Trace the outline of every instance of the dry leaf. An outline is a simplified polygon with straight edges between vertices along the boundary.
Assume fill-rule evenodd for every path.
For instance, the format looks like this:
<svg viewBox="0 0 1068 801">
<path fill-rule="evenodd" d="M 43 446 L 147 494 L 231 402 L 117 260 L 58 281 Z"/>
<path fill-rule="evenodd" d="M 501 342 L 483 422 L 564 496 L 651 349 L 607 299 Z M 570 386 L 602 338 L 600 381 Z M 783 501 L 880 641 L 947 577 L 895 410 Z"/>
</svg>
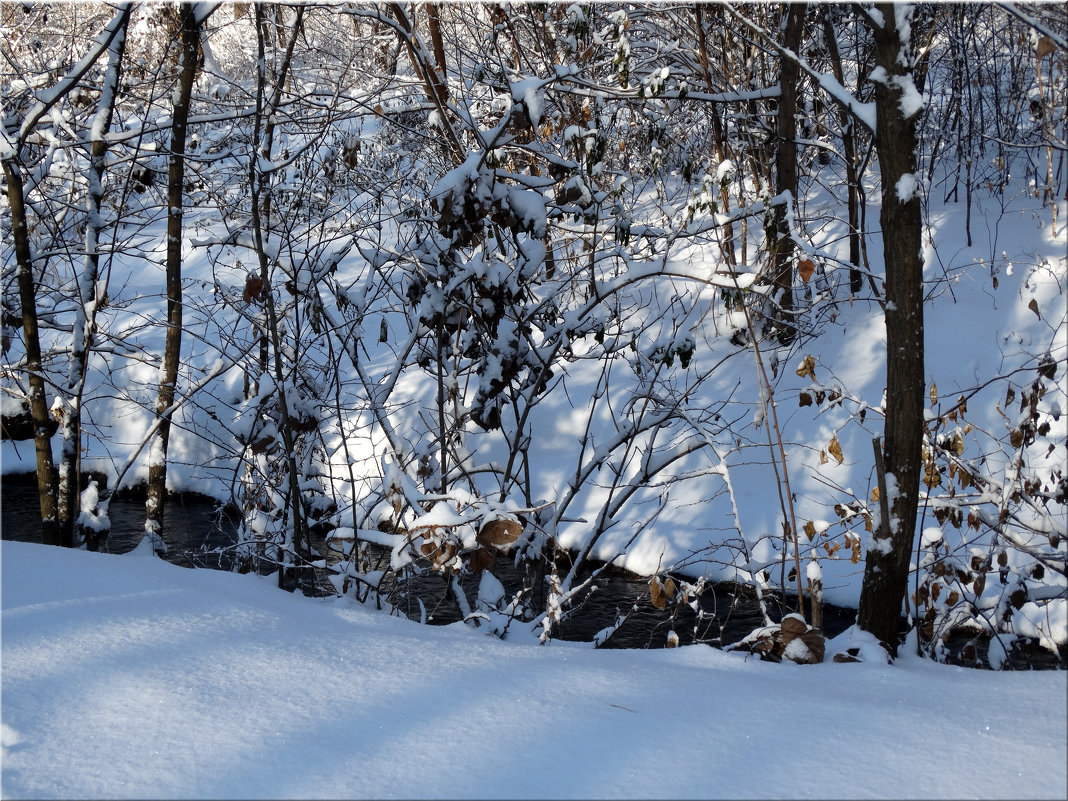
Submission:
<svg viewBox="0 0 1068 801">
<path fill-rule="evenodd" d="M 936 383 L 932 382 L 929 393 L 930 401 L 932 407 L 936 406 L 938 402 L 938 393 Z"/>
<path fill-rule="evenodd" d="M 1021 609 L 1024 604 L 1027 600 L 1027 591 L 1023 588 L 1018 588 L 1010 594 L 1010 601 L 1014 609 L 1018 610 Z"/>
<path fill-rule="evenodd" d="M 799 407 L 804 407 L 812 405 L 812 396 L 807 392 L 801 392 L 799 395 Z"/>
<path fill-rule="evenodd" d="M 814 272 L 815 266 L 812 260 L 806 258 L 799 261 L 798 266 L 798 272 L 803 282 L 808 283 Z"/>
<path fill-rule="evenodd" d="M 825 464 L 829 461 L 825 452 L 825 451 L 821 450 L 819 460 L 821 465 Z"/>
<path fill-rule="evenodd" d="M 1036 299 L 1032 298 L 1028 304 L 1028 308 L 1035 313 L 1037 318 L 1041 319 L 1041 316 L 1039 312 L 1039 308 Z"/>
<path fill-rule="evenodd" d="M 784 617 L 780 626 L 783 644 L 787 644 L 795 638 L 805 633 L 809 629 L 804 620 L 795 614 L 791 614 Z"/>
<path fill-rule="evenodd" d="M 1056 47 L 1052 39 L 1047 36 L 1040 36 L 1036 45 L 1036 60 L 1040 61 L 1048 54 L 1055 52 Z"/>
<path fill-rule="evenodd" d="M 801 640 L 805 643 L 813 657 L 815 663 L 823 663 L 825 656 L 825 642 L 824 635 L 817 629 L 811 628 L 801 635 Z"/>
<path fill-rule="evenodd" d="M 658 609 L 665 609 L 667 601 L 664 590 L 658 578 L 654 576 L 650 583 L 650 599 L 654 607 Z"/>
<path fill-rule="evenodd" d="M 815 380 L 814 369 L 816 363 L 814 359 L 811 355 L 806 355 L 801 364 L 796 370 L 796 375 L 803 377 L 807 376 L 813 380 Z"/>
<path fill-rule="evenodd" d="M 871 499 L 873 503 L 880 501 L 880 492 L 879 487 L 873 487 L 871 494 Z"/>
<path fill-rule="evenodd" d="M 247 303 L 260 298 L 263 289 L 264 283 L 263 279 L 259 276 L 250 274 L 248 275 L 243 293 L 243 301 Z"/>
<path fill-rule="evenodd" d="M 805 523 L 803 527 L 804 532 L 808 538 L 809 541 L 811 541 L 815 538 L 816 534 L 816 530 L 813 522 L 810 520 Z"/>
<path fill-rule="evenodd" d="M 470 569 L 477 574 L 490 567 L 494 561 L 494 556 L 488 549 L 481 548 L 470 555 L 468 563 Z"/>
<path fill-rule="evenodd" d="M 859 657 L 860 648 L 852 647 L 843 652 L 839 652 L 834 655 L 833 661 L 837 663 L 859 663 L 862 661 Z"/>
<path fill-rule="evenodd" d="M 523 525 L 516 521 L 505 519 L 495 519 L 484 524 L 475 539 L 480 545 L 501 547 L 511 545 L 517 540 L 523 529 Z"/>
<path fill-rule="evenodd" d="M 835 458 L 839 465 L 844 462 L 844 456 L 839 442 L 835 434 L 827 447 L 828 452 Z"/>
<path fill-rule="evenodd" d="M 932 466 L 925 469 L 924 483 L 930 488 L 938 486 L 942 483 L 942 478 L 940 470 L 937 466 Z"/>
</svg>

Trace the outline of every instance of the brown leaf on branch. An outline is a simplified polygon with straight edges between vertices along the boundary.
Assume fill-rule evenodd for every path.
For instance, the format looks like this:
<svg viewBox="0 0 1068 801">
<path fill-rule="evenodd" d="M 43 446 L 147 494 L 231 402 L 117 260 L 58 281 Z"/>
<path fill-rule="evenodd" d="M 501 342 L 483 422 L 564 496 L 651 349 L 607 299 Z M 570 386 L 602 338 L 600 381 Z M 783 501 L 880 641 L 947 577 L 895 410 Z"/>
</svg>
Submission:
<svg viewBox="0 0 1068 801">
<path fill-rule="evenodd" d="M 480 545 L 501 547 L 513 544 L 518 538 L 523 529 L 523 525 L 516 521 L 505 519 L 495 519 L 484 524 L 475 539 Z"/>
<path fill-rule="evenodd" d="M 842 464 L 844 460 L 844 456 L 839 442 L 836 435 L 834 435 L 827 447 L 827 451 L 835 458 L 838 464 Z"/>
<path fill-rule="evenodd" d="M 808 283 L 810 280 L 814 272 L 815 266 L 812 260 L 806 258 L 799 261 L 798 266 L 798 273 L 804 283 Z"/>
<path fill-rule="evenodd" d="M 264 282 L 262 278 L 256 275 L 251 274 L 247 276 L 245 287 L 242 296 L 243 301 L 247 303 L 259 299 L 263 288 Z"/>
<path fill-rule="evenodd" d="M 654 607 L 658 609 L 664 609 L 667 603 L 666 594 L 663 587 L 660 582 L 658 577 L 653 577 L 650 583 L 650 599 Z"/>
<path fill-rule="evenodd" d="M 468 564 L 471 571 L 477 574 L 492 566 L 494 562 L 494 554 L 485 548 L 480 548 L 470 555 Z"/>
</svg>

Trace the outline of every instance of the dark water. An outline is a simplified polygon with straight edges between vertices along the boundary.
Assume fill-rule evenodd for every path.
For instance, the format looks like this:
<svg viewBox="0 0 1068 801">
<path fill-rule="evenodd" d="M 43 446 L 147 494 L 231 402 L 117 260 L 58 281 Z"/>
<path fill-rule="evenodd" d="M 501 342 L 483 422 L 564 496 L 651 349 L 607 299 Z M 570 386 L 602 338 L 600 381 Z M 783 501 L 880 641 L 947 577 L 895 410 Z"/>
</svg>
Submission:
<svg viewBox="0 0 1068 801">
<path fill-rule="evenodd" d="M 617 648 L 661 648 L 667 645 L 669 633 L 674 632 L 680 644 L 705 643 L 718 647 L 736 642 L 764 624 L 760 604 L 750 588 L 721 584 L 705 586 L 693 604 L 671 604 L 660 610 L 650 602 L 648 580 L 608 566 L 600 573 L 572 613 L 553 634 L 562 640 L 589 641 L 625 613 L 627 617 L 602 647 Z M 232 547 L 236 541 L 237 519 L 209 497 L 188 495 L 171 497 L 165 506 L 164 537 L 169 549 L 164 558 L 178 565 L 232 570 Z M 435 572 L 382 588 L 399 611 L 418 621 L 424 613 L 429 624 L 449 624 L 463 617 L 445 579 Z M 31 476 L 4 476 L 0 488 L 0 533 L 5 540 L 42 542 L 35 479 Z M 144 496 L 126 492 L 112 499 L 109 512 L 112 527 L 107 550 L 118 555 L 130 551 L 141 541 L 144 519 Z M 1068 653 L 1057 656 L 1025 643 L 1011 655 L 1010 664 L 1017 669 L 1065 667 Z M 838 635 L 855 622 L 856 610 L 825 604 L 823 630 L 828 639 Z M 510 557 L 499 557 L 489 570 L 502 582 L 509 598 L 523 586 L 523 576 Z M 790 601 L 771 595 L 765 597 L 765 607 L 773 622 L 795 610 Z M 950 643 L 952 663 L 967 664 L 958 653 L 973 638 L 957 637 Z M 476 598 L 480 576 L 467 574 L 460 582 L 469 599 Z M 319 593 L 330 592 L 327 571 L 319 570 L 313 581 Z M 312 544 L 331 565 L 338 560 L 321 539 Z M 385 566 L 389 563 L 389 550 L 379 548 L 371 555 Z M 977 642 L 980 658 L 985 655 L 985 644 Z"/>
<path fill-rule="evenodd" d="M 681 645 L 700 643 L 721 646 L 736 642 L 766 623 L 759 602 L 748 588 L 725 584 L 706 585 L 692 603 L 669 603 L 662 609 L 655 607 L 649 597 L 649 580 L 608 566 L 595 578 L 590 590 L 581 595 L 570 615 L 553 633 L 559 639 L 591 642 L 600 631 L 615 624 L 622 614 L 627 618 L 601 647 L 614 648 L 661 648 L 666 646 L 669 634 L 673 632 Z M 410 580 L 407 593 L 398 593 L 395 604 L 412 619 L 420 618 L 419 599 L 423 602 L 428 622 L 442 624 L 459 621 L 462 615 L 444 578 L 436 573 Z M 490 571 L 502 582 L 509 598 L 523 586 L 523 576 L 510 557 L 498 557 Z M 836 636 L 855 622 L 855 610 L 825 605 L 823 630 L 828 637 Z M 796 609 L 772 596 L 765 596 L 765 607 L 774 622 Z M 479 576 L 469 575 L 462 578 L 461 585 L 470 599 L 477 596 Z M 676 584 L 681 586 L 683 578 L 675 577 Z"/>
<path fill-rule="evenodd" d="M 220 567 L 220 555 L 212 552 L 233 544 L 236 538 L 236 522 L 221 506 L 205 496 L 195 495 L 178 495 L 168 498 L 164 508 L 164 540 L 168 548 L 165 560 L 184 567 Z M 42 534 L 35 476 L 4 476 L 0 488 L 0 533 L 4 540 L 42 543 Z M 112 499 L 109 510 L 111 528 L 106 549 L 110 553 L 123 554 L 133 550 L 141 540 L 144 531 L 145 509 L 143 493 L 125 492 Z"/>
<path fill-rule="evenodd" d="M 682 645 L 697 642 L 721 645 L 737 641 L 765 622 L 756 599 L 725 584 L 706 588 L 696 601 L 697 611 L 685 604 L 657 610 L 648 598 L 648 580 L 608 567 L 595 580 L 592 591 L 586 592 L 578 607 L 554 634 L 564 640 L 589 641 L 601 630 L 615 623 L 622 612 L 628 617 L 605 644 L 607 648 L 657 648 L 666 646 L 669 632 L 674 632 Z M 230 549 L 236 540 L 237 521 L 210 498 L 189 495 L 170 498 L 165 506 L 164 537 L 169 549 L 164 558 L 178 565 L 231 569 Z M 402 612 L 417 620 L 424 611 L 430 624 L 448 624 L 462 619 L 461 612 L 443 576 L 433 572 L 390 587 L 393 601 Z M 35 479 L 31 476 L 5 476 L 0 487 L 0 531 L 6 540 L 42 542 Z M 144 500 L 133 492 L 113 497 L 108 511 L 112 526 L 107 549 L 116 554 L 128 553 L 140 542 L 143 530 Z M 501 581 L 510 597 L 522 587 L 523 576 L 509 557 L 498 557 L 490 571 Z M 825 611 L 825 633 L 832 637 L 851 625 L 856 612 L 829 606 Z M 468 575 L 461 582 L 469 598 L 476 598 L 480 576 Z M 782 608 L 774 597 L 766 600 L 770 616 L 777 621 L 793 608 Z M 321 542 L 314 543 L 330 563 L 336 561 Z M 372 556 L 388 564 L 389 552 L 381 548 Z M 330 587 L 322 574 L 315 583 L 321 588 Z"/>
</svg>

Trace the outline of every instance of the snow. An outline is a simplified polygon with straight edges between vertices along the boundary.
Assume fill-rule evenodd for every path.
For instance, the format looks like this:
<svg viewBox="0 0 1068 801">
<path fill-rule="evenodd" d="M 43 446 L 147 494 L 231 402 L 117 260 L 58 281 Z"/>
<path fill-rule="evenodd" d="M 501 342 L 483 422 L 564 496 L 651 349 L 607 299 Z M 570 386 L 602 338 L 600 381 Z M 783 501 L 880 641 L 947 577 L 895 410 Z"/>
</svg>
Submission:
<svg viewBox="0 0 1068 801">
<path fill-rule="evenodd" d="M 750 245 L 759 238 L 758 220 L 774 203 L 794 204 L 789 192 L 772 199 L 755 191 L 743 160 L 703 163 L 700 169 L 718 182 L 731 181 L 731 205 L 692 221 L 684 231 L 648 209 L 661 209 L 665 218 L 676 212 L 671 180 L 664 184 L 662 198 L 640 189 L 644 177 L 623 167 L 600 181 L 579 181 L 584 204 L 611 176 L 630 232 L 631 245 L 618 251 L 592 251 L 590 262 L 605 266 L 596 279 L 596 298 L 586 307 L 563 305 L 560 321 L 538 319 L 537 326 L 577 332 L 567 347 L 580 358 L 553 367 L 560 391 L 548 392 L 532 412 L 524 456 L 528 461 L 531 499 L 572 504 L 566 519 L 560 521 L 561 542 L 579 550 L 597 536 L 593 556 L 610 560 L 627 551 L 617 562 L 646 574 L 669 568 L 713 580 L 738 576 L 755 584 L 766 568 L 772 585 L 778 581 L 777 558 L 783 514 L 776 500 L 775 458 L 765 446 L 763 394 L 747 351 L 728 359 L 730 331 L 745 325 L 744 313 L 723 308 L 721 289 L 742 290 L 752 298 L 769 290 L 759 279 L 760 264 L 726 264 L 714 240 L 720 223 L 748 221 Z M 1059 367 L 1046 398 L 1054 432 L 1063 431 L 1064 421 L 1056 422 L 1065 403 L 1066 328 L 1064 314 L 1066 204 L 1061 199 L 1055 209 L 1059 227 L 1049 229 L 1052 210 L 1030 195 L 1024 154 L 1011 159 L 1013 178 L 1002 192 L 977 191 L 971 210 L 974 245 L 965 245 L 965 203 L 947 200 L 945 191 L 956 161 L 941 156 L 933 166 L 924 160 L 895 187 L 900 200 L 915 198 L 917 189 L 924 190 L 925 230 L 931 241 L 925 250 L 927 381 L 937 380 L 945 399 L 978 388 L 970 400 L 969 420 L 977 431 L 1002 431 L 999 405 L 1004 397 L 1004 377 L 1024 376 L 1035 365 L 1032 357 L 1050 350 Z M 799 521 L 814 521 L 821 536 L 803 544 L 801 558 L 823 577 L 828 602 L 856 606 L 865 567 L 841 556 L 824 556 L 819 544 L 841 542 L 844 526 L 819 527 L 836 503 L 860 498 L 878 520 L 879 504 L 870 501 L 874 480 L 870 440 L 884 429 L 885 341 L 884 311 L 865 287 L 855 298 L 843 285 L 845 238 L 843 200 L 819 186 L 841 186 L 841 175 L 832 162 L 818 181 L 806 183 L 796 198 L 799 214 L 789 215 L 806 252 L 826 267 L 831 290 L 817 289 L 815 298 L 798 297 L 798 313 L 805 326 L 814 325 L 819 334 L 799 340 L 796 347 L 777 349 L 773 363 L 784 367 L 773 380 Z M 360 354 L 359 366 L 342 363 L 336 373 L 339 389 L 336 420 L 324 409 L 323 435 L 332 447 L 321 469 L 330 494 L 347 502 L 341 504 L 350 532 L 400 551 L 398 537 L 362 527 L 381 519 L 372 509 L 390 507 L 374 494 L 376 485 L 395 483 L 410 510 L 401 514 L 410 527 L 414 516 L 425 508 L 415 475 L 416 458 L 432 450 L 433 426 L 424 426 L 422 418 L 432 412 L 438 387 L 429 385 L 412 358 L 399 365 L 414 348 L 418 332 L 407 334 L 405 310 L 394 299 L 374 300 L 383 292 L 390 293 L 416 257 L 400 228 L 385 217 L 376 222 L 350 210 L 363 202 L 358 194 L 346 190 L 326 219 L 339 212 L 347 221 L 337 226 L 347 249 L 349 231 L 364 230 L 352 254 L 337 253 L 336 276 L 322 281 L 321 267 L 327 260 L 294 251 L 291 259 L 282 246 L 285 237 L 272 235 L 265 247 L 273 268 L 300 266 L 296 282 L 302 292 L 318 282 L 330 307 L 331 291 L 339 301 L 326 311 L 338 312 L 341 300 L 353 311 L 353 321 L 339 327 L 338 345 Z M 260 397 L 242 402 L 241 366 L 255 341 L 245 336 L 254 322 L 223 302 L 233 275 L 239 276 L 238 296 L 247 271 L 226 247 L 211 244 L 223 236 L 217 215 L 232 221 L 223 205 L 214 200 L 201 205 L 193 202 L 184 210 L 195 238 L 183 238 L 183 269 L 187 284 L 187 325 L 170 446 L 169 488 L 203 492 L 221 500 L 228 498 L 238 467 L 234 439 L 261 423 L 259 402 L 277 390 L 269 373 L 259 378 Z M 112 253 L 113 282 L 108 305 L 101 303 L 98 318 L 106 343 L 122 343 L 118 351 L 103 346 L 92 355 L 83 407 L 85 430 L 83 466 L 107 474 L 109 487 L 143 480 L 148 465 L 161 461 L 158 440 L 150 435 L 157 378 L 151 367 L 162 350 L 164 325 L 158 324 L 163 278 L 154 242 L 163 247 L 165 232 L 157 220 L 138 218 L 129 224 L 143 232 L 131 247 Z M 631 504 L 614 507 L 620 512 L 603 534 L 594 532 L 597 519 L 621 493 L 607 482 L 616 466 L 629 478 L 640 473 L 641 453 L 629 463 L 623 458 L 618 426 L 634 424 L 629 415 L 645 386 L 627 373 L 627 363 L 585 358 L 599 352 L 591 323 L 601 322 L 600 335 L 607 344 L 622 333 L 604 329 L 616 313 L 603 302 L 617 291 L 624 302 L 618 311 L 644 321 L 639 325 L 626 321 L 627 333 L 638 331 L 643 355 L 653 342 L 673 343 L 688 331 L 695 339 L 693 362 L 686 373 L 676 360 L 659 392 L 666 387 L 686 399 L 684 412 L 695 419 L 694 430 L 708 438 L 709 447 L 687 455 L 662 477 L 685 479 L 674 485 L 656 479 L 638 487 Z M 497 242 L 472 255 L 463 269 L 517 295 L 519 280 L 504 281 L 499 274 L 514 266 L 539 276 L 546 253 L 546 197 L 551 196 L 552 178 L 504 173 L 504 166 L 488 167 L 490 152 L 472 152 L 461 166 L 439 178 L 441 167 L 417 160 L 404 160 L 394 172 L 435 185 L 433 197 L 459 215 L 465 193 L 493 193 L 494 201 L 511 211 L 522 225 L 515 244 L 524 258 L 504 261 L 496 256 Z M 455 446 L 457 463 L 485 493 L 495 495 L 499 487 L 494 479 L 507 459 L 502 436 L 474 431 L 469 427 Z M 1048 641 L 1064 641 L 1066 605 L 1063 598 L 1052 604 L 1027 604 L 1014 616 L 1014 631 Z M 551 155 L 552 136 L 542 143 L 558 165 L 565 154 L 593 151 L 601 134 L 616 135 L 616 126 L 599 113 L 586 124 L 569 126 L 562 138 L 574 144 Z M 865 197 L 872 275 L 877 285 L 882 274 L 876 159 L 865 177 Z M 552 81 L 523 77 L 501 96 L 504 103 L 524 102 L 531 112 L 557 108 Z M 560 250 L 603 235 L 583 228 L 584 222 L 552 218 L 549 241 L 558 259 L 576 258 Z M 299 357 L 312 375 L 335 376 L 323 348 L 324 339 L 305 330 Z M 858 115 L 867 127 L 875 126 L 874 103 L 863 104 L 831 75 L 817 76 L 822 87 Z M 29 472 L 35 468 L 33 442 L 0 444 L 3 473 Z M 850 400 L 844 406 L 797 407 L 799 392 L 842 386 Z M 694 100 L 736 101 L 777 96 L 777 86 L 710 95 L 692 94 Z M 838 437 L 847 462 L 820 467 L 818 454 L 833 433 Z M 454 373 L 443 377 L 447 388 L 457 390 L 460 409 L 480 383 Z M 816 359 L 818 379 L 797 378 L 787 366 L 811 352 Z M 287 187 L 298 183 L 294 157 L 284 158 L 279 145 L 264 168 L 287 165 Z M 69 342 L 71 316 L 66 312 L 56 319 L 65 327 L 64 339 L 51 338 L 45 343 L 47 352 L 63 353 Z M 902 83 L 902 111 L 909 113 L 920 110 L 923 100 L 913 85 Z M 434 286 L 420 299 L 428 313 L 446 305 L 440 289 Z M 730 398 L 731 407 L 723 408 L 725 424 L 696 419 L 707 410 L 717 409 L 723 398 Z M 169 124 L 163 107 L 141 121 L 145 131 Z M 203 123 L 196 127 L 203 144 L 211 136 L 222 146 L 227 136 Z M 490 358 L 481 378 L 487 381 L 503 374 L 501 358 Z M 535 283 L 535 292 L 545 296 L 566 289 L 557 275 L 556 282 Z M 443 520 L 449 506 L 441 502 L 428 520 L 444 529 L 456 524 Z M 411 477 L 390 464 L 398 452 L 410 458 Z M 117 123 L 124 141 L 134 141 L 133 117 Z M 925 419 L 933 424 L 946 409 L 946 401 L 924 411 Z M 986 445 L 973 434 L 968 446 L 970 456 L 987 453 Z M 557 65 L 551 69 L 560 77 L 583 72 L 577 65 Z M 1064 455 L 1062 434 L 1057 452 L 1039 464 L 1061 465 Z M 645 513 L 659 502 L 661 492 L 666 504 L 660 517 L 645 519 Z M 957 543 L 963 533 L 945 523 L 945 543 Z M 248 167 L 238 159 L 218 156 L 227 170 Z M 663 454 L 678 453 L 688 439 L 663 444 Z M 5 393 L 18 390 L 14 381 L 3 386 L 4 410 L 14 408 Z M 1043 582 L 1063 594 L 1064 580 L 1051 578 L 1051 570 Z M 146 139 L 141 145 L 142 157 L 163 145 Z M 364 132 L 360 137 L 366 149 L 374 148 L 377 137 Z M 473 538 L 473 523 L 465 513 L 462 535 Z M 872 536 L 859 526 L 851 532 L 867 544 Z M 227 135 L 240 142 L 248 132 L 237 126 Z M 689 376 L 702 372 L 710 378 L 691 387 Z M 375 346 L 379 321 L 390 336 Z M 379 284 L 367 271 L 395 276 Z M 402 212 L 387 196 L 385 209 L 400 216 Z M 62 400 L 49 390 L 54 409 L 62 411 Z M 371 421 L 372 408 L 388 410 L 380 419 Z M 715 186 L 709 186 L 708 201 L 720 201 Z M 286 398 L 294 402 L 293 384 L 286 381 Z M 264 521 L 250 516 L 249 524 L 263 530 Z M 70 267 L 58 256 L 53 263 L 57 270 Z M 889 80 L 883 70 L 876 70 L 871 79 Z M 235 233 L 232 244 L 248 240 L 248 235 Z M 1041 311 L 1041 318 L 1026 305 L 1033 300 Z M 936 82 L 932 87 L 936 105 L 941 91 Z M 659 452 L 649 449 L 649 460 L 661 460 Z M 323 237 L 336 236 L 332 228 L 323 227 Z M 1043 454 L 1036 452 L 1029 457 L 1035 465 Z M 612 372 L 599 379 L 602 364 Z M 597 163 L 590 172 L 601 170 L 608 161 Z M 326 145 L 316 144 L 322 154 L 331 152 Z M 19 359 L 17 336 L 12 361 Z M 319 477 L 301 485 L 313 488 Z M 405 148 L 391 141 L 400 156 Z M 933 523 L 929 513 L 920 527 Z M 298 245 L 320 236 L 309 234 Z M 356 505 L 350 520 L 348 503 Z M 60 115 L 55 124 L 69 125 Z M 379 191 L 374 184 L 360 190 Z M 220 118 L 205 114 L 200 121 Z M 286 320 L 299 326 L 298 316 Z M 412 187 L 413 196 L 426 191 Z M 804 231 L 814 219 L 820 224 Z M 823 323 L 829 313 L 834 325 Z M 1016 409 L 1005 409 L 1015 420 Z M 400 91 L 411 95 L 410 84 Z M 996 589 L 990 581 L 987 596 Z M 667 149 L 667 138 L 657 142 Z M 506 325 L 501 321 L 501 342 Z"/>
<path fill-rule="evenodd" d="M 105 531 L 110 528 L 110 522 L 106 514 L 98 508 L 99 498 L 99 488 L 96 480 L 90 480 L 85 490 L 82 491 L 80 498 L 80 514 L 78 520 L 79 525 L 86 529 L 98 532 Z"/>
<path fill-rule="evenodd" d="M 892 666 L 882 663 L 878 647 L 852 629 L 828 644 L 828 655 L 855 646 L 864 663 L 781 666 L 699 645 L 652 651 L 607 651 L 557 640 L 542 646 L 501 641 L 464 626 L 426 627 L 339 599 L 310 599 L 281 592 L 269 578 L 180 568 L 156 559 L 104 555 L 5 541 L 0 548 L 3 618 L 2 795 L 9 798 L 405 798 L 731 797 L 1064 798 L 1067 791 L 1065 685 L 1063 672 L 991 672 L 944 666 L 905 655 Z"/>
<path fill-rule="evenodd" d="M 806 577 L 809 581 L 814 582 L 822 581 L 822 571 L 818 561 L 814 560 L 809 560 L 806 565 Z"/>
<path fill-rule="evenodd" d="M 449 504 L 445 502 L 439 502 L 432 507 L 430 511 L 420 516 L 411 524 L 411 528 L 418 530 L 462 525 L 470 521 L 463 517 Z"/>
<path fill-rule="evenodd" d="M 921 540 L 922 547 L 929 547 L 935 545 L 943 540 L 943 533 L 941 529 L 937 527 L 927 527 L 923 529 Z"/>
<path fill-rule="evenodd" d="M 14 417 L 22 414 L 28 410 L 29 399 L 12 388 L 4 386 L 0 392 L 0 414 L 6 417 Z"/>
<path fill-rule="evenodd" d="M 539 126 L 544 107 L 544 94 L 543 89 L 546 81 L 538 78 L 528 78 L 511 84 L 511 95 L 514 103 L 524 103 L 534 130 Z"/>
<path fill-rule="evenodd" d="M 904 119 L 908 120 L 921 113 L 924 107 L 923 97 L 916 87 L 910 76 L 895 76 L 893 82 L 899 89 L 901 93 L 898 103 Z"/>
<path fill-rule="evenodd" d="M 914 173 L 905 173 L 899 179 L 895 186 L 896 196 L 901 203 L 907 203 L 917 196 L 919 185 L 917 177 Z"/>
</svg>

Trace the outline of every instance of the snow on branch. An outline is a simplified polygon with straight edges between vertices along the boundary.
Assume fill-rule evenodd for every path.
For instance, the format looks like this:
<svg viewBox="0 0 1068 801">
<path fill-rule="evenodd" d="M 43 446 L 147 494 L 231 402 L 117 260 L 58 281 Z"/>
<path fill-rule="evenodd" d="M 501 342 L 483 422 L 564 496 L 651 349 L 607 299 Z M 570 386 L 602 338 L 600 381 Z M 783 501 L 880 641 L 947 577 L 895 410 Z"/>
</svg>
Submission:
<svg viewBox="0 0 1068 801">
<path fill-rule="evenodd" d="M 722 7 L 736 19 L 759 36 L 765 44 L 779 54 L 781 58 L 790 60 L 815 80 L 824 91 L 870 131 L 874 133 L 876 125 L 875 108 L 874 103 L 861 103 L 840 83 L 832 75 L 820 73 L 796 53 L 780 44 L 762 27 L 749 20 L 727 3 Z"/>
<path fill-rule="evenodd" d="M 1023 12 L 1016 3 L 1006 2 L 998 2 L 996 5 L 1023 22 L 1043 36 L 1047 37 L 1053 42 L 1055 46 L 1062 50 L 1068 51 L 1068 38 L 1055 32 L 1046 25 L 1033 17 Z"/>
<path fill-rule="evenodd" d="M 110 47 L 112 42 L 124 25 L 124 20 L 128 14 L 128 10 L 120 8 L 104 30 L 99 34 L 87 53 L 55 86 L 39 93 L 37 104 L 33 107 L 20 127 L 17 142 L 22 143 L 37 124 L 61 98 L 74 89 L 84 76 Z M 15 154 L 4 152 L 3 159 L 10 158 Z M 7 145 L 15 145 L 9 141 Z"/>
</svg>

